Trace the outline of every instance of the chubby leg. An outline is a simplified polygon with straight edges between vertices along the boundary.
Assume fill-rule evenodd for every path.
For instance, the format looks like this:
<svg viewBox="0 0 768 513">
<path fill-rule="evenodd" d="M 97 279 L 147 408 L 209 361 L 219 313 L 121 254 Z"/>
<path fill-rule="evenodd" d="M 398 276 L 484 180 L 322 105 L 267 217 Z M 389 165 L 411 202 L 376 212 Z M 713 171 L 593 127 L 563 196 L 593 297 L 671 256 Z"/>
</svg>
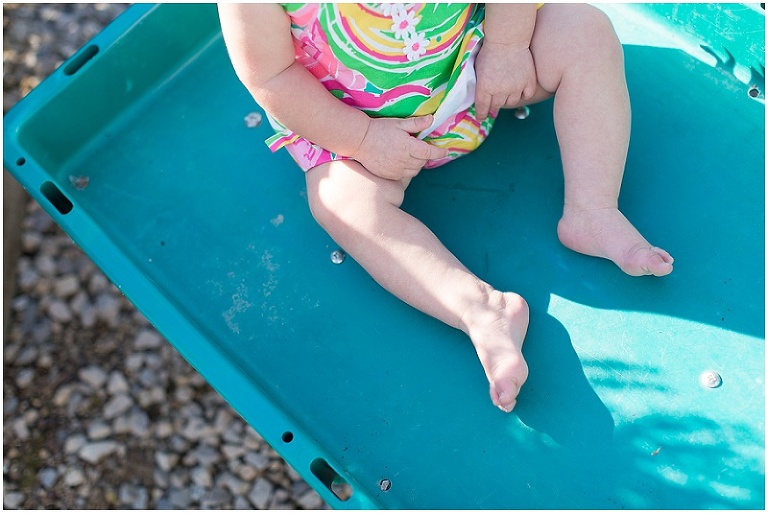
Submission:
<svg viewBox="0 0 768 513">
<path fill-rule="evenodd" d="M 629 275 L 665 275 L 671 273 L 673 260 L 667 252 L 650 244 L 618 210 L 618 198 L 624 171 L 630 132 L 631 112 L 624 70 L 623 52 L 609 19 L 599 10 L 591 6 L 574 4 L 546 4 L 539 11 L 531 44 L 540 88 L 533 102 L 554 94 L 554 120 L 562 158 L 565 182 L 564 212 L 558 227 L 558 235 L 565 246 L 582 253 L 610 259 Z"/>
<path fill-rule="evenodd" d="M 466 333 L 473 343 L 489 381 L 491 398 L 495 405 L 508 412 L 514 407 L 520 388 L 527 378 L 528 370 L 521 351 L 528 324 L 528 307 L 518 294 L 499 292 L 475 276 L 455 258 L 423 223 L 400 209 L 407 183 L 383 179 L 370 173 L 356 161 L 344 160 L 322 165 L 308 171 L 306 177 L 310 209 L 321 226 L 383 287 L 410 305 Z"/>
</svg>

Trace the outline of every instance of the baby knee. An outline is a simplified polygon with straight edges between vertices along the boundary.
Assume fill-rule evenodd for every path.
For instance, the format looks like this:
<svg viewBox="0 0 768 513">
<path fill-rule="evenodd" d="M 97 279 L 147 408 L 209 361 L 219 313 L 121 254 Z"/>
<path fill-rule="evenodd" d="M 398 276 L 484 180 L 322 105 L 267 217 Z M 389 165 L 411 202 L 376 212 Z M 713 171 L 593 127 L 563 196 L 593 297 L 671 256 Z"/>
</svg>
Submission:
<svg viewBox="0 0 768 513">
<path fill-rule="evenodd" d="M 584 32 L 592 39 L 591 44 L 598 49 L 598 53 L 605 52 L 622 52 L 621 44 L 610 19 L 603 11 L 591 5 L 585 4 L 579 5 L 580 11 L 580 19 Z"/>
<path fill-rule="evenodd" d="M 333 225 L 340 215 L 343 215 L 343 210 L 348 203 L 350 198 L 348 193 L 343 188 L 335 187 L 333 181 L 329 179 L 318 181 L 313 188 L 308 180 L 307 194 L 310 211 L 315 220 L 326 230 Z"/>
<path fill-rule="evenodd" d="M 375 219 L 377 211 L 384 207 L 392 205 L 399 207 L 404 199 L 404 186 L 399 182 L 381 179 L 372 175 L 361 166 L 345 161 L 332 168 L 309 170 L 307 177 L 307 191 L 310 210 L 316 221 L 327 231 L 331 231 L 340 225 L 345 226 L 359 225 L 367 219 Z"/>
</svg>

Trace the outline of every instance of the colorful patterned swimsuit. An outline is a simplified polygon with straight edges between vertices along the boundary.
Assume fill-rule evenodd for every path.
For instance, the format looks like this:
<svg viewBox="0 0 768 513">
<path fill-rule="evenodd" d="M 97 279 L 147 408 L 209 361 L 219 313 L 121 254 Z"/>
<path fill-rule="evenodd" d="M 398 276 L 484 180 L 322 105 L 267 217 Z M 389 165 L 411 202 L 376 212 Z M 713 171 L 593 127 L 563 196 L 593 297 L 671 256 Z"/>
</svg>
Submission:
<svg viewBox="0 0 768 513">
<path fill-rule="evenodd" d="M 450 149 L 446 159 L 428 161 L 425 167 L 436 167 L 478 148 L 494 124 L 491 116 L 481 123 L 475 118 L 474 97 L 475 84 L 474 59 L 483 37 L 484 7 L 468 4 L 287 4 L 283 6 L 291 19 L 291 27 L 297 58 L 335 97 L 373 117 L 406 117 L 434 114 L 435 123 L 417 136 L 434 145 Z M 272 152 L 285 147 L 305 172 L 322 163 L 349 158 L 328 151 L 299 136 L 268 116 L 270 122 L 277 133 L 266 141 Z"/>
</svg>

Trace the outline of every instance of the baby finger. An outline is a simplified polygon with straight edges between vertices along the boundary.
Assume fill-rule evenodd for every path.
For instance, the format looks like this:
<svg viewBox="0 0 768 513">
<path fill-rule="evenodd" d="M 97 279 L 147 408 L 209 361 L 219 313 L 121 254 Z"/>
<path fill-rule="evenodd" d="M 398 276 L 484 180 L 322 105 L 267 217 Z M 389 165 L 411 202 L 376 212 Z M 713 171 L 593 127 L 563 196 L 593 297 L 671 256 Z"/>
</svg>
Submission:
<svg viewBox="0 0 768 513">
<path fill-rule="evenodd" d="M 424 141 L 412 137 L 408 148 L 410 157 L 425 162 L 432 159 L 441 158 L 445 157 L 447 154 L 447 150 L 434 146 Z"/>
</svg>

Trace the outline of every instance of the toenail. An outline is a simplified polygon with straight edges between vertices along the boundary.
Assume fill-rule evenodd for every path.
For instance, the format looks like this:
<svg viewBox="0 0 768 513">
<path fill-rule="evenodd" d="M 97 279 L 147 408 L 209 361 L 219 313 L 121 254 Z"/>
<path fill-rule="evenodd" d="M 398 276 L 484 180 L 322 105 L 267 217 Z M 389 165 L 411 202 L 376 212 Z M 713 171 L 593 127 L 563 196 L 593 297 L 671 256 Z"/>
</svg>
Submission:
<svg viewBox="0 0 768 513">
<path fill-rule="evenodd" d="M 498 408 L 504 412 L 506 413 L 510 413 L 512 411 L 513 407 L 511 406 L 506 406 L 498 405 Z"/>
</svg>

